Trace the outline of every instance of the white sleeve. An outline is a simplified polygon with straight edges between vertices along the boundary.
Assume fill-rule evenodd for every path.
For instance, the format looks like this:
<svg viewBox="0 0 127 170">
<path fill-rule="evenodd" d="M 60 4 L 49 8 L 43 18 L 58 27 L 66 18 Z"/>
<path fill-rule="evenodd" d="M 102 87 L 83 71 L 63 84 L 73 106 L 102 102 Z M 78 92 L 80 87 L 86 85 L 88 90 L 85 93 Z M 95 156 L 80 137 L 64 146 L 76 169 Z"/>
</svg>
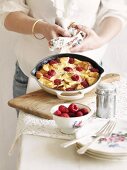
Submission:
<svg viewBox="0 0 127 170">
<path fill-rule="evenodd" d="M 97 23 L 97 25 L 101 23 L 103 19 L 110 16 L 118 18 L 121 20 L 123 27 L 126 24 L 127 20 L 127 1 L 125 0 L 101 0 L 99 12 L 98 10 L 97 21 L 96 25 Z"/>
<path fill-rule="evenodd" d="M 21 11 L 27 14 L 28 14 L 29 10 L 28 6 L 25 4 L 25 0 L 2 0 L 4 1 L 0 2 L 0 26 L 4 27 L 4 22 L 6 17 L 10 12 Z"/>
</svg>

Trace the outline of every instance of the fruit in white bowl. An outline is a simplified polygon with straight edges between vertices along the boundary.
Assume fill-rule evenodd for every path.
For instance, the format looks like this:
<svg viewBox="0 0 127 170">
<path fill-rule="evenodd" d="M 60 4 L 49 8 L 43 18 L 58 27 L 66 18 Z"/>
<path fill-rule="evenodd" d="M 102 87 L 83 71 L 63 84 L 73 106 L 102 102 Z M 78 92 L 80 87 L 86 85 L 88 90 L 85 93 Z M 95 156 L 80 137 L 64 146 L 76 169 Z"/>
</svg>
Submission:
<svg viewBox="0 0 127 170">
<path fill-rule="evenodd" d="M 93 114 L 93 110 L 87 106 L 82 104 L 76 103 L 62 103 L 64 104 L 59 104 L 52 107 L 50 112 L 53 116 L 53 120 L 54 119 L 56 124 L 61 131 L 62 132 L 68 134 L 72 134 L 78 131 L 81 127 L 85 125 L 85 124 L 88 120 Z"/>
</svg>

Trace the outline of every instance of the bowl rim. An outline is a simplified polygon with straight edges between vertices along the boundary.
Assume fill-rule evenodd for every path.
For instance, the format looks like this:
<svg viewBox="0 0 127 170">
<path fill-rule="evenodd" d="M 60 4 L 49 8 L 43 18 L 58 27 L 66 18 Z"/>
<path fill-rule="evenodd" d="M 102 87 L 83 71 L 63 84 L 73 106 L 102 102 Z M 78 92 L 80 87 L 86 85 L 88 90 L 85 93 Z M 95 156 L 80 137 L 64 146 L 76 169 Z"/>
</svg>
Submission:
<svg viewBox="0 0 127 170">
<path fill-rule="evenodd" d="M 73 119 L 77 118 L 78 119 L 82 118 L 90 114 L 91 114 L 91 117 L 94 112 L 95 111 L 88 106 L 80 103 L 74 103 L 75 104 L 76 104 L 88 107 L 90 111 L 89 110 L 88 114 L 82 116 L 76 117 L 71 117 L 65 118 L 67 117 L 62 117 L 58 116 L 51 112 L 51 110 L 55 107 L 59 106 L 60 105 L 69 104 L 69 105 L 73 103 L 61 103 L 61 104 L 54 105 L 50 110 L 51 115 L 54 117 L 56 117 L 60 119 L 65 119 L 63 120 L 67 119 L 65 120 Z"/>
<path fill-rule="evenodd" d="M 87 90 L 91 88 L 91 87 L 95 85 L 100 81 L 101 77 L 104 72 L 104 68 L 101 67 L 97 62 L 90 58 L 86 56 L 78 54 L 70 53 L 60 53 L 62 54 L 57 54 L 51 55 L 40 60 L 33 69 L 32 68 L 31 74 L 36 80 L 38 83 L 42 88 L 44 87 L 50 90 L 51 90 L 58 92 L 67 93 L 76 92 L 74 93 L 81 91 L 83 91 L 87 89 Z M 78 60 L 90 62 L 92 65 L 96 65 L 100 72 L 99 73 L 99 77 L 97 81 L 93 84 L 86 88 L 81 89 L 77 90 L 72 90 L 68 91 L 64 90 L 60 90 L 52 88 L 50 88 L 45 85 L 40 83 L 37 78 L 35 74 L 39 69 L 41 67 L 45 64 L 49 62 L 50 60 L 58 58 L 62 58 L 63 57 L 69 57 L 79 59 L 77 58 L 82 58 L 82 60 L 80 59 Z"/>
</svg>

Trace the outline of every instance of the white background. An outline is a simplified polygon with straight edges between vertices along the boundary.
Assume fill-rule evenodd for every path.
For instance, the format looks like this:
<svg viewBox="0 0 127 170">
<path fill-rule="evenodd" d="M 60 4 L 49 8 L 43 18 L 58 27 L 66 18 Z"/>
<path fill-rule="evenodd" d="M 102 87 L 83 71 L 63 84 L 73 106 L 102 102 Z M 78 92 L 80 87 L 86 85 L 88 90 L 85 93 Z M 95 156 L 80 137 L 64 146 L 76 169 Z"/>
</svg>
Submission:
<svg viewBox="0 0 127 170">
<path fill-rule="evenodd" d="M 13 33 L 10 33 L 6 31 L 0 30 L 0 170 L 16 170 L 16 157 L 17 157 L 16 153 L 12 155 L 14 156 L 9 157 L 8 155 L 8 151 L 15 135 L 16 125 L 16 113 L 14 109 L 10 108 L 9 108 L 7 104 L 8 100 L 12 98 L 12 84 L 15 66 L 16 57 L 15 56 L 13 52 L 13 49 L 16 42 L 17 35 Z M 105 54 L 103 61 L 105 70 L 109 72 L 117 72 L 123 74 L 127 77 L 127 28 L 124 29 L 116 38 L 112 40 L 108 49 Z"/>
</svg>

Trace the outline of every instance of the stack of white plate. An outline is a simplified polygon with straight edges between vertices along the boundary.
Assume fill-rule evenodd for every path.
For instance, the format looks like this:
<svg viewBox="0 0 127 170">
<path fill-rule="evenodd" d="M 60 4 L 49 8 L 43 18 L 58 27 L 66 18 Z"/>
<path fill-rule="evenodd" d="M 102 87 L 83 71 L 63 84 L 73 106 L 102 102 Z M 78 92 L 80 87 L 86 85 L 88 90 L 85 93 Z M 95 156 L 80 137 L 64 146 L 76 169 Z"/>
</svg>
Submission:
<svg viewBox="0 0 127 170">
<path fill-rule="evenodd" d="M 98 141 L 93 143 L 89 148 L 85 154 L 90 157 L 97 158 L 95 159 L 112 160 L 122 160 L 127 159 L 127 120 L 117 120 L 117 123 L 115 128 L 111 136 L 106 138 L 104 137 L 100 138 Z M 97 120 L 99 119 L 95 120 L 94 121 L 92 125 L 89 129 L 90 133 L 91 133 L 93 130 L 95 134 L 95 129 L 98 129 L 99 121 L 101 124 L 101 120 Z M 86 138 L 84 138 L 77 143 L 77 147 L 80 148 L 80 147 L 85 145 L 86 143 L 92 139 L 92 137 L 90 137 L 87 141 Z"/>
</svg>

